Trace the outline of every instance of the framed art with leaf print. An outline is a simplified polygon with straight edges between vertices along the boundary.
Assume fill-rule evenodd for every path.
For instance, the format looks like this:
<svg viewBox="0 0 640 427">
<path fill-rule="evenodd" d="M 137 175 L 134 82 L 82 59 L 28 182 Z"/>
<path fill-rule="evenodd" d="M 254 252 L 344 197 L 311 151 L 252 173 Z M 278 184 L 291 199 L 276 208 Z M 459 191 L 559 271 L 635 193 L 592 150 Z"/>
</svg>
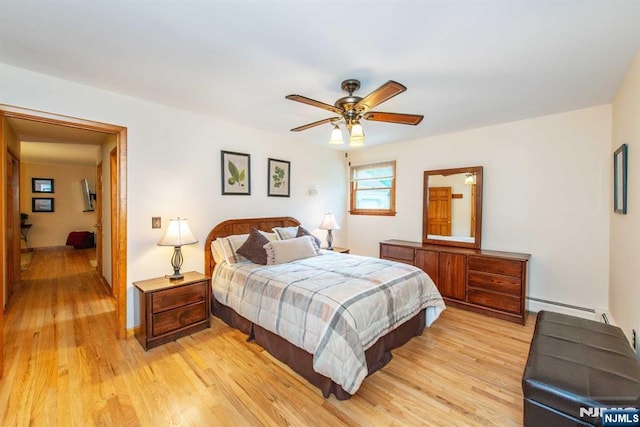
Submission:
<svg viewBox="0 0 640 427">
<path fill-rule="evenodd" d="M 250 176 L 250 154 L 225 151 L 221 151 L 221 167 L 222 189 L 222 195 L 251 195 Z"/>
<path fill-rule="evenodd" d="M 268 196 L 277 197 L 290 197 L 290 162 L 288 161 L 269 158 L 268 161 Z"/>
</svg>

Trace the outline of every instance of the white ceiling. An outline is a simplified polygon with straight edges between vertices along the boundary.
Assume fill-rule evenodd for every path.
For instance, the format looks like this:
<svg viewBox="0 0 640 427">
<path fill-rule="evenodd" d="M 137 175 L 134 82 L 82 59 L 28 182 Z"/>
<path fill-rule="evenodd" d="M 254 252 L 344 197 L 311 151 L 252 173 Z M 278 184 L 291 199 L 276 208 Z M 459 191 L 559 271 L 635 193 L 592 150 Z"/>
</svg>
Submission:
<svg viewBox="0 0 640 427">
<path fill-rule="evenodd" d="M 368 145 L 429 136 L 609 103 L 640 46 L 640 0 L 353 0 L 349 2 L 334 0 L 181 0 L 136 1 L 78 0 L 0 0 L 0 62 L 168 105 L 231 120 L 261 129 L 290 135 L 289 128 L 333 116 L 327 111 L 287 100 L 283 97 L 294 92 L 332 105 L 341 96 L 340 81 L 353 77 L 362 81 L 361 97 L 391 79 L 407 85 L 408 90 L 373 110 L 425 115 L 424 121 L 416 127 L 395 124 L 364 122 Z M 290 136 L 312 143 L 326 144 L 332 127 L 328 124 Z"/>
</svg>

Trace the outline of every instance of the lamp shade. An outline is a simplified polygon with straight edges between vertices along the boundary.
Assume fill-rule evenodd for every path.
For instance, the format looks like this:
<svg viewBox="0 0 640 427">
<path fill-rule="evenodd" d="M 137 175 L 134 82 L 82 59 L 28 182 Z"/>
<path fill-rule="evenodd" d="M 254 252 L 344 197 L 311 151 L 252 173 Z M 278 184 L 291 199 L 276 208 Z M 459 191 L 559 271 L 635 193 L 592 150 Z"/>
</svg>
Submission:
<svg viewBox="0 0 640 427">
<path fill-rule="evenodd" d="M 331 137 L 329 141 L 329 144 L 339 145 L 344 143 L 342 132 L 340 128 L 336 125 L 335 125 L 333 131 L 332 129 Z"/>
<path fill-rule="evenodd" d="M 320 223 L 319 229 L 328 230 L 340 229 L 340 227 L 337 223 L 334 214 L 329 212 L 330 213 L 326 213 L 321 224 Z"/>
<path fill-rule="evenodd" d="M 356 122 L 352 127 L 349 139 L 351 147 L 352 146 L 363 146 L 365 137 L 364 134 L 363 129 L 360 123 Z"/>
<path fill-rule="evenodd" d="M 158 243 L 159 246 L 170 246 L 179 247 L 185 245 L 193 244 L 198 242 L 192 233 L 187 222 L 187 219 L 178 217 L 177 219 L 171 219 L 168 226 L 165 234 Z"/>
</svg>

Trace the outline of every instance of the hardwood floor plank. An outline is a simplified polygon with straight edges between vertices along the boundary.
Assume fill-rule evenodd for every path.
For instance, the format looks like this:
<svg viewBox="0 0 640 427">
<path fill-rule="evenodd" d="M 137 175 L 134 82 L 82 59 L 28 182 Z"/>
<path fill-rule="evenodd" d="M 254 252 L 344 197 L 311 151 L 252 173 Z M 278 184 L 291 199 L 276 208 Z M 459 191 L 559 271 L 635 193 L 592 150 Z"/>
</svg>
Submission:
<svg viewBox="0 0 640 427">
<path fill-rule="evenodd" d="M 536 317 L 531 315 L 524 326 L 449 307 L 431 328 L 393 352 L 394 358 L 386 367 L 365 380 L 357 395 L 347 401 L 323 398 L 318 390 L 253 342 L 246 342 L 246 336 L 213 317 L 212 327 L 145 352 L 134 337 L 116 340 L 114 301 L 89 264 L 93 254 L 91 249 L 63 249 L 34 250 L 32 260 L 10 302 L 5 321 L 4 376 L 0 382 L 0 425 L 157 426 L 171 425 L 260 426 L 328 426 L 485 425 L 516 426 L 522 423 L 521 378 Z"/>
</svg>

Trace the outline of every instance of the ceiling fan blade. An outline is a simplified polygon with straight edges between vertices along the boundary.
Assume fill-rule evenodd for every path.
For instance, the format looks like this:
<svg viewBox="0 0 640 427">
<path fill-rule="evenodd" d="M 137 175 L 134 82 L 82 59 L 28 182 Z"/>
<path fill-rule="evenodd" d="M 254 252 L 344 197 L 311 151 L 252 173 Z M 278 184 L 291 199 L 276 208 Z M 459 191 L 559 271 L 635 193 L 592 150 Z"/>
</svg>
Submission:
<svg viewBox="0 0 640 427">
<path fill-rule="evenodd" d="M 339 114 L 343 114 L 343 110 L 331 105 L 318 101 L 299 95 L 292 94 L 294 95 L 288 95 L 284 98 L 291 100 L 299 102 L 320 108 Z"/>
<path fill-rule="evenodd" d="M 291 131 L 296 132 L 304 130 L 323 124 L 332 122 L 340 119 L 340 117 L 333 117 L 314 122 L 304 125 L 291 129 Z"/>
<path fill-rule="evenodd" d="M 405 91 L 407 88 L 403 85 L 397 82 L 390 80 L 369 94 L 357 103 L 354 108 L 357 110 L 362 109 L 365 111 L 370 109 L 391 98 Z"/>
<path fill-rule="evenodd" d="M 412 125 L 416 125 L 420 123 L 423 119 L 424 115 L 403 114 L 399 113 L 377 112 L 367 112 L 363 117 L 367 120 L 394 123 Z"/>
</svg>

